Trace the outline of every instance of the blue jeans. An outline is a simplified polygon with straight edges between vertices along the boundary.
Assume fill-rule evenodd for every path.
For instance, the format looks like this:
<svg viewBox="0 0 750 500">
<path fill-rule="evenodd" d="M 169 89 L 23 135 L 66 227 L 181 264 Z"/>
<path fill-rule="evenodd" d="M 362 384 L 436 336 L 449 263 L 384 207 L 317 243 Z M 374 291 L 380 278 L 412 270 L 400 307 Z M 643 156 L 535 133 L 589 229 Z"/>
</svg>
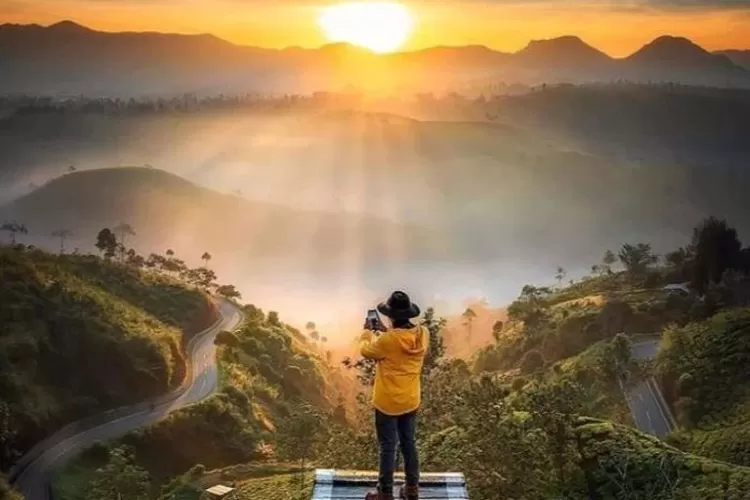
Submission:
<svg viewBox="0 0 750 500">
<path fill-rule="evenodd" d="M 411 413 L 399 416 L 390 416 L 376 410 L 375 415 L 376 432 L 379 444 L 380 455 L 379 476 L 379 486 L 381 491 L 388 493 L 393 492 L 397 441 L 400 445 L 404 461 L 406 484 L 416 486 L 419 482 L 419 461 L 416 446 L 416 411 Z"/>
</svg>

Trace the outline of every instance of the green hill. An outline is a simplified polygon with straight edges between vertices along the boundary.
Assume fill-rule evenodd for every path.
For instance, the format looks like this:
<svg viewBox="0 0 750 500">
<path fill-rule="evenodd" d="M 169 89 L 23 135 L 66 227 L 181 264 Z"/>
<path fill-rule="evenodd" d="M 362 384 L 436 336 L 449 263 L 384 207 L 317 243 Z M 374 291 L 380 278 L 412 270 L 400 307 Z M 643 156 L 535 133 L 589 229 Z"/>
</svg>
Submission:
<svg viewBox="0 0 750 500">
<path fill-rule="evenodd" d="M 214 308 L 205 295 L 170 278 L 90 256 L 72 255 L 52 255 L 38 250 L 0 246 L 0 406 L 8 410 L 12 438 L 6 442 L 14 456 L 28 450 L 34 443 L 66 423 L 110 408 L 135 402 L 164 393 L 182 382 L 186 368 L 182 346 L 186 336 L 202 330 L 215 321 Z"/>
<path fill-rule="evenodd" d="M 57 245 L 58 241 L 48 235 L 62 227 L 72 232 L 68 244 L 69 248 L 78 247 L 84 251 L 92 248 L 98 231 L 104 227 L 113 227 L 124 221 L 135 229 L 135 235 L 128 237 L 128 243 L 144 254 L 173 248 L 181 255 L 201 255 L 208 245 L 220 274 L 237 273 L 245 269 L 264 269 L 264 261 L 290 264 L 298 261 L 311 262 L 316 267 L 338 265 L 353 241 L 359 242 L 364 258 L 374 259 L 388 251 L 387 243 L 381 235 L 390 234 L 402 237 L 407 256 L 423 255 L 430 247 L 430 232 L 418 226 L 359 214 L 303 211 L 276 204 L 252 201 L 201 187 L 173 174 L 151 168 L 123 167 L 70 173 L 55 179 L 29 194 L 0 209 L 0 217 L 24 223 L 30 230 L 23 240 L 41 246 Z"/>
<path fill-rule="evenodd" d="M 589 493 L 594 495 L 590 498 L 633 500 L 744 500 L 750 490 L 750 469 L 682 452 L 652 437 L 632 429 L 607 422 L 583 418 L 578 421 L 575 428 L 581 459 L 580 463 L 585 473 Z"/>
<path fill-rule="evenodd" d="M 675 445 L 693 452 L 750 467 L 750 381 L 747 376 L 747 368 L 750 361 L 750 309 L 742 308 L 720 313 L 705 321 L 688 325 L 683 328 L 671 328 L 666 331 L 657 360 L 657 368 L 670 390 L 666 395 L 676 408 L 682 429 L 672 438 Z"/>
<path fill-rule="evenodd" d="M 187 474 L 197 463 L 201 469 L 216 469 L 247 462 L 264 462 L 275 457 L 285 459 L 284 427 L 291 421 L 299 408 L 308 406 L 320 415 L 320 424 L 331 415 L 340 400 L 338 392 L 342 386 L 338 369 L 328 365 L 321 352 L 307 341 L 303 335 L 280 321 L 274 311 L 267 314 L 249 304 L 245 308 L 246 324 L 237 331 L 221 333 L 217 338 L 221 386 L 219 392 L 205 401 L 177 411 L 158 423 L 131 433 L 120 441 L 93 448 L 69 465 L 56 479 L 56 489 L 62 500 L 77 500 L 83 498 L 93 472 L 107 462 L 107 450 L 123 444 L 133 448 L 135 461 L 148 472 L 153 492 L 163 488 L 178 488 L 182 481 L 179 477 Z"/>
</svg>

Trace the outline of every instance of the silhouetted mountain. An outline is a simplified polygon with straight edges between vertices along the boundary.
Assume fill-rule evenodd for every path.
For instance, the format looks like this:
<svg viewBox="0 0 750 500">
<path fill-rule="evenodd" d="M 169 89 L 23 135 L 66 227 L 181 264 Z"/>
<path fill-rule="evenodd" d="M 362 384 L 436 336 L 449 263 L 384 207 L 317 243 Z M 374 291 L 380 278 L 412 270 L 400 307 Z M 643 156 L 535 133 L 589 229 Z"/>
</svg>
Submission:
<svg viewBox="0 0 750 500">
<path fill-rule="evenodd" d="M 559 66 L 571 68 L 592 68 L 601 67 L 612 63 L 612 58 L 582 41 L 581 39 L 575 36 L 563 36 L 558 38 L 543 40 L 533 40 L 523 49 L 515 54 L 516 61 L 530 66 Z"/>
<path fill-rule="evenodd" d="M 639 79 L 649 78 L 654 80 L 685 81 L 710 84 L 718 78 L 732 79 L 746 76 L 746 71 L 734 64 L 728 57 L 711 53 L 684 37 L 661 36 L 634 53 L 625 60 L 628 65 L 632 78 Z"/>
<path fill-rule="evenodd" d="M 746 69 L 746 70 L 750 70 L 750 50 L 723 50 L 714 52 L 716 54 L 725 56 L 729 58 L 733 63 Z"/>
<path fill-rule="evenodd" d="M 381 55 L 344 44 L 333 44 L 314 49 L 293 48 L 276 50 L 235 45 L 211 35 L 184 35 L 153 33 L 106 33 L 93 30 L 68 21 L 49 26 L 4 24 L 0 28 L 0 92 L 40 94 L 71 94 L 137 96 L 148 94 L 182 94 L 188 92 L 201 95 L 258 91 L 303 92 L 338 89 L 347 86 L 406 92 L 422 89 L 434 90 L 479 77 L 489 77 L 505 81 L 531 84 L 561 82 L 609 81 L 623 79 L 642 81 L 670 81 L 716 85 L 750 85 L 750 74 L 723 55 L 712 54 L 684 38 L 660 37 L 624 60 L 614 59 L 573 36 L 534 41 L 516 54 L 506 54 L 480 46 L 428 48 L 420 51 Z"/>
</svg>

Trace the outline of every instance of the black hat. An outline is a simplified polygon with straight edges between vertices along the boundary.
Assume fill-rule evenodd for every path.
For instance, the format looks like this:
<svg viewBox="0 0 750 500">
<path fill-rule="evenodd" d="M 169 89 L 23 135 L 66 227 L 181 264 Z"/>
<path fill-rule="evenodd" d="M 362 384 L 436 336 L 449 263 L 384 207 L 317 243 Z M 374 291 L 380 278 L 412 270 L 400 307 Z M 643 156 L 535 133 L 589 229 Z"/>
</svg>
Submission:
<svg viewBox="0 0 750 500">
<path fill-rule="evenodd" d="M 395 291 L 385 303 L 382 303 L 377 306 L 377 310 L 384 315 L 392 319 L 410 319 L 419 316 L 421 312 L 419 307 L 417 305 L 412 303 L 409 297 L 406 293 L 399 291 Z"/>
</svg>

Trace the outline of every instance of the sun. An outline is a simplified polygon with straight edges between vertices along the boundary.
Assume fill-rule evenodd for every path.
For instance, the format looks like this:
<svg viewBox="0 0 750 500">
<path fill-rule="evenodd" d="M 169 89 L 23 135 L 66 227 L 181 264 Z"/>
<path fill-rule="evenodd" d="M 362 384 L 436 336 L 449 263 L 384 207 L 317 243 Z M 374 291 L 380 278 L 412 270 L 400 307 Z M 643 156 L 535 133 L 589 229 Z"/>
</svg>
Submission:
<svg viewBox="0 0 750 500">
<path fill-rule="evenodd" d="M 402 46 L 406 41 L 411 33 L 414 21 L 412 14 L 406 6 L 395 2 L 349 2 L 326 7 L 319 17 L 319 23 L 327 38 L 333 42 L 344 42 L 366 48 L 379 53 L 385 53 L 394 51 Z"/>
</svg>

